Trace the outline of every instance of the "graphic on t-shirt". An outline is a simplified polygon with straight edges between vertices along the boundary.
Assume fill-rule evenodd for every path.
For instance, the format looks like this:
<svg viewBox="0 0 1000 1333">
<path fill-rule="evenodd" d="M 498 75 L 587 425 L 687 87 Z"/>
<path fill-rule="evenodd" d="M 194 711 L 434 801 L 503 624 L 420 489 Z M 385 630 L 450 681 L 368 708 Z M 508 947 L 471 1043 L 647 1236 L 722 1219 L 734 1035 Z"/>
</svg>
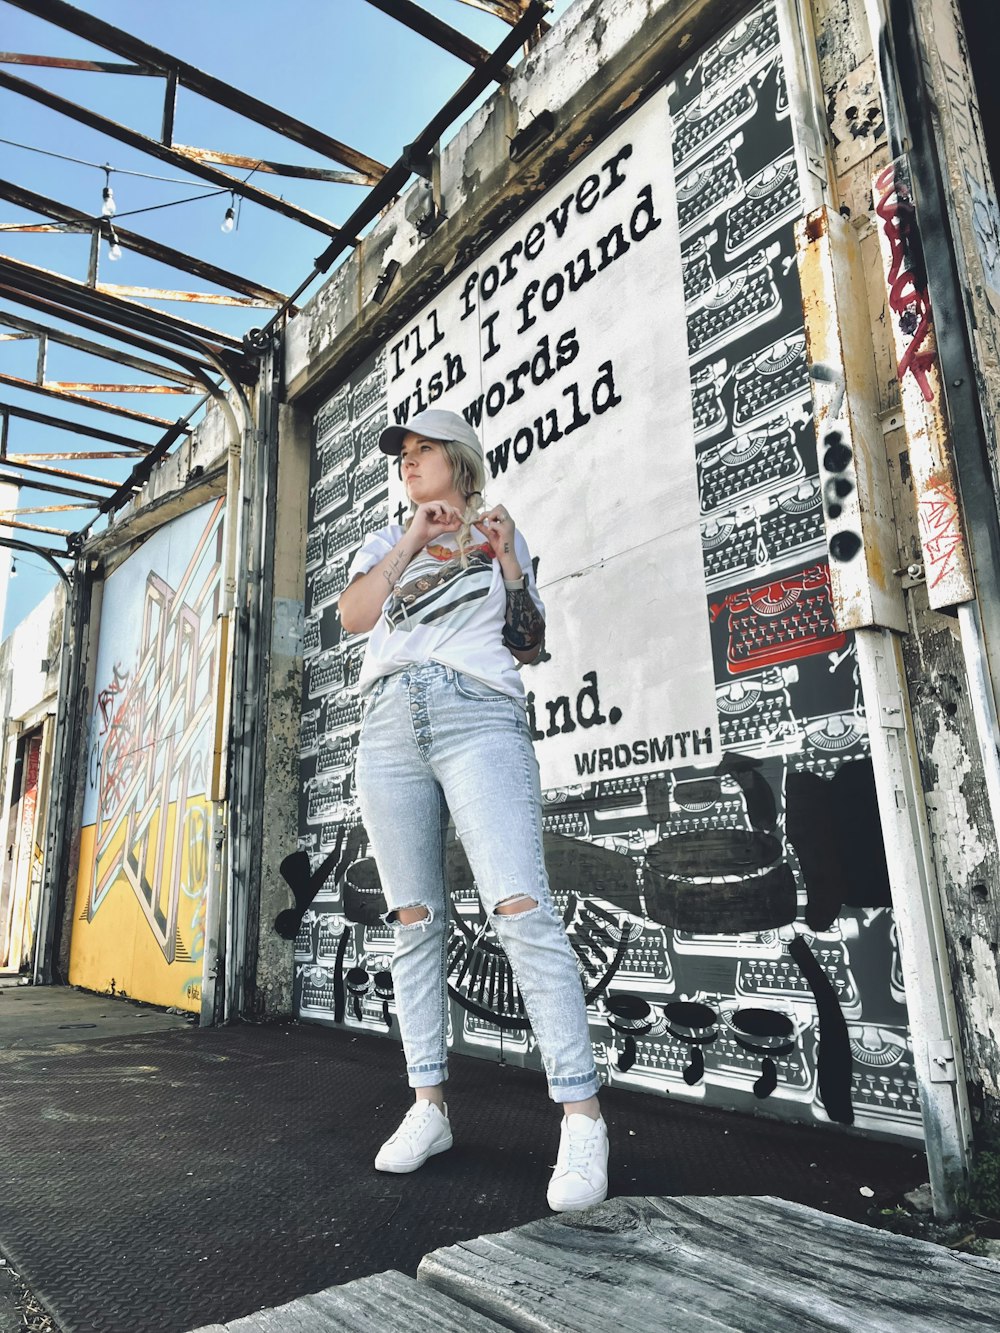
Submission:
<svg viewBox="0 0 1000 1333">
<path fill-rule="evenodd" d="M 492 583 L 492 550 L 487 544 L 467 548 L 465 566 L 455 548 L 435 544 L 427 547 L 408 567 L 406 581 L 397 584 L 384 612 L 387 623 L 394 630 L 408 631 L 422 624 L 439 624 L 447 620 L 449 629 L 456 629 L 469 619 L 476 607 L 489 593 Z"/>
</svg>

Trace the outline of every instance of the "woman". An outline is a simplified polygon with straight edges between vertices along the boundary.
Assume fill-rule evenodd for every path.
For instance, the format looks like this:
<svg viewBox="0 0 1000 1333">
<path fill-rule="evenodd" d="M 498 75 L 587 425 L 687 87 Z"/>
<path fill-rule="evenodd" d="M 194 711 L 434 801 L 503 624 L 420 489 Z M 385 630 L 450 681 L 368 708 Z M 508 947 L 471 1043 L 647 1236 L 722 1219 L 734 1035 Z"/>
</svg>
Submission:
<svg viewBox="0 0 1000 1333">
<path fill-rule="evenodd" d="M 452 1147 L 452 1134 L 442 1088 L 447 1075 L 447 902 L 445 848 L 449 811 L 472 869 L 485 911 L 507 954 L 545 1064 L 551 1098 L 563 1109 L 559 1154 L 547 1197 L 554 1211 L 576 1210 L 601 1201 L 607 1193 L 607 1131 L 597 1103 L 598 1086 L 579 972 L 561 922 L 551 903 L 542 852 L 540 786 L 517 664 L 534 661 L 541 649 L 545 623 L 527 546 L 502 505 L 483 510 L 484 460 L 476 434 L 461 415 L 433 408 L 382 432 L 381 450 L 398 458 L 412 513 L 406 526 L 393 525 L 370 536 L 354 559 L 338 608 L 345 631 L 370 633 L 359 683 L 367 702 L 356 761 L 356 787 L 395 934 L 392 974 L 408 1074 L 416 1101 L 375 1159 L 376 1170 L 401 1173 L 416 1170 L 432 1155 Z"/>
</svg>

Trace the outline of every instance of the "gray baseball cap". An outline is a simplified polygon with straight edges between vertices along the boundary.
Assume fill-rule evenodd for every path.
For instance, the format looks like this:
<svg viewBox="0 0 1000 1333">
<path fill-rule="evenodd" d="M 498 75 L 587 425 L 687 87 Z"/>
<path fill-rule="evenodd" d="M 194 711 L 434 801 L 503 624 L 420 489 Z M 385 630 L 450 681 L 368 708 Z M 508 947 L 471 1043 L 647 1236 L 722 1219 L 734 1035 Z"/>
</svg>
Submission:
<svg viewBox="0 0 1000 1333">
<path fill-rule="evenodd" d="M 379 447 L 384 453 L 396 456 L 400 454 L 405 436 L 412 433 L 437 441 L 454 440 L 470 445 L 482 455 L 482 446 L 476 433 L 461 414 L 441 409 L 429 409 L 414 415 L 406 424 L 389 426 L 380 434 Z"/>
</svg>

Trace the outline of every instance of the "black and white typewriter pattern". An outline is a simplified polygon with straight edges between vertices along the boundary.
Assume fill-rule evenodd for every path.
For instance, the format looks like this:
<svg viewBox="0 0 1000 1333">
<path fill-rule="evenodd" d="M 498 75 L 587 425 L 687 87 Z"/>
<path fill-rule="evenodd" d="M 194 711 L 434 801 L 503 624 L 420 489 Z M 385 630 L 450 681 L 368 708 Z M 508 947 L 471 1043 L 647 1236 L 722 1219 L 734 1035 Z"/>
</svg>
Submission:
<svg viewBox="0 0 1000 1333">
<path fill-rule="evenodd" d="M 544 792 L 545 853 L 554 895 L 579 962 L 599 1067 L 609 1084 L 814 1123 L 851 1123 L 870 1132 L 917 1138 L 921 1130 L 912 1052 L 853 640 L 833 620 L 792 223 L 802 211 L 778 18 L 767 3 L 736 24 L 672 76 L 663 151 L 672 153 L 676 182 L 705 581 L 715 674 L 719 763 L 707 770 L 679 745 L 657 772 Z M 384 353 L 363 364 L 317 413 L 307 554 L 300 842 L 311 875 L 295 937 L 296 1008 L 302 1018 L 353 1025 L 399 1040 L 390 973 L 391 933 L 382 921 L 378 877 L 352 792 L 352 767 L 362 712 L 356 689 L 365 636 L 343 635 L 334 608 L 351 559 L 367 534 L 387 522 L 388 461 L 375 444 L 387 414 Z M 483 911 L 460 843 L 447 855 L 453 919 L 448 949 L 450 1044 L 456 1051 L 541 1067 L 521 997 Z"/>
</svg>

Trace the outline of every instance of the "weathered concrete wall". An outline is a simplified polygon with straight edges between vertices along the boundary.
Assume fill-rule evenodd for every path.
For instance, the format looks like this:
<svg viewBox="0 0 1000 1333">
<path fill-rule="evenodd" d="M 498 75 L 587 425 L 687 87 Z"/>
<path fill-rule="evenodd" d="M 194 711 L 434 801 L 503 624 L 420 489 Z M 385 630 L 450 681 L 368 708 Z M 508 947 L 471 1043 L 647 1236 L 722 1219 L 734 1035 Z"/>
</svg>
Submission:
<svg viewBox="0 0 1000 1333">
<path fill-rule="evenodd" d="M 293 983 L 292 942 L 274 929 L 275 918 L 295 905 L 280 866 L 296 843 L 298 830 L 298 794 L 303 652 L 303 604 L 312 419 L 308 413 L 287 405 L 279 408 L 278 431 L 279 448 L 276 514 L 281 517 L 274 530 L 273 621 L 267 676 L 267 713 L 262 725 L 265 767 L 260 878 L 260 899 L 255 986 L 255 1012 L 272 1017 L 291 1012 Z"/>
</svg>

